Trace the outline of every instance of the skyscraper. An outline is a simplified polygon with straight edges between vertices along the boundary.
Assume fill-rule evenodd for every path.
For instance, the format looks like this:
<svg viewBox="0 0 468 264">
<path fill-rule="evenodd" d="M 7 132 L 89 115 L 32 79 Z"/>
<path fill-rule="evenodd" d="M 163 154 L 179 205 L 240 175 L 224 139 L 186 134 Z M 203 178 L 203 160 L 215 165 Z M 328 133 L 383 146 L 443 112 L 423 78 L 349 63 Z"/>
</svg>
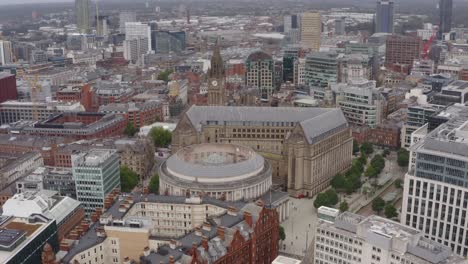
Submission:
<svg viewBox="0 0 468 264">
<path fill-rule="evenodd" d="M 151 47 L 151 28 L 149 24 L 140 22 L 127 22 L 125 25 L 125 34 L 126 36 L 125 40 L 141 39 L 144 38 L 148 41 L 147 47 L 148 45 L 148 51 Z"/>
<path fill-rule="evenodd" d="M 439 32 L 439 36 L 443 35 L 441 34 L 443 33 L 447 33 L 451 31 L 452 19 L 453 0 L 439 0 L 440 23 Z"/>
<path fill-rule="evenodd" d="M 13 53 L 12 45 L 10 41 L 6 41 L 0 40 L 0 65 L 4 65 L 9 64 L 13 62 Z"/>
<path fill-rule="evenodd" d="M 394 29 L 394 2 L 390 0 L 379 0 L 378 2 L 377 0 L 377 5 L 375 21 L 375 29 L 376 33 L 393 33 Z"/>
<path fill-rule="evenodd" d="M 291 29 L 298 29 L 298 24 L 299 26 L 298 20 L 298 16 L 294 14 L 295 15 L 290 15 L 284 16 L 284 32 L 287 33 L 291 31 Z"/>
<path fill-rule="evenodd" d="M 307 12 L 303 14 L 301 20 L 301 44 L 305 49 L 309 49 L 313 51 L 319 51 L 321 42 L 321 28 L 322 26 L 320 13 Z"/>
<path fill-rule="evenodd" d="M 126 23 L 129 22 L 137 22 L 136 13 L 134 12 L 121 12 L 119 16 L 119 25 L 120 33 L 125 33 L 126 27 Z"/>
<path fill-rule="evenodd" d="M 83 33 L 89 33 L 90 31 L 90 27 L 89 6 L 89 0 L 75 0 L 75 6 L 76 18 L 77 26 L 80 32 Z"/>
</svg>

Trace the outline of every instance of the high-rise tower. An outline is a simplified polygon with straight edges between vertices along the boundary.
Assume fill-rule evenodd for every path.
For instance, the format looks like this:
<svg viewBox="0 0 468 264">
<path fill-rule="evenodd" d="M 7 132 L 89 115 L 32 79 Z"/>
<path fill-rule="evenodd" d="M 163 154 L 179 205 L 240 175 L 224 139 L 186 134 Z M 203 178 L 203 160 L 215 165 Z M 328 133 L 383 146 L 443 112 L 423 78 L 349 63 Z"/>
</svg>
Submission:
<svg viewBox="0 0 468 264">
<path fill-rule="evenodd" d="M 440 19 L 439 36 L 441 36 L 443 32 L 444 33 L 449 33 L 451 30 L 452 20 L 453 0 L 439 0 L 439 11 Z"/>
<path fill-rule="evenodd" d="M 88 33 L 90 32 L 90 28 L 89 7 L 89 0 L 75 0 L 75 6 L 76 18 L 77 26 L 81 33 Z"/>
<path fill-rule="evenodd" d="M 209 80 L 208 89 L 208 105 L 217 106 L 221 106 L 225 104 L 225 72 L 224 63 L 220 53 L 220 49 L 218 45 L 215 48 L 213 55 L 211 59 L 211 67 L 208 73 L 208 82 Z"/>
<path fill-rule="evenodd" d="M 375 20 L 375 32 L 378 33 L 393 33 L 394 29 L 394 2 L 390 0 L 381 0 L 377 1 L 377 6 Z"/>
<path fill-rule="evenodd" d="M 301 41 L 303 48 L 312 50 L 313 51 L 319 51 L 321 43 L 321 28 L 322 26 L 320 13 L 314 12 L 303 13 L 301 19 Z"/>
</svg>

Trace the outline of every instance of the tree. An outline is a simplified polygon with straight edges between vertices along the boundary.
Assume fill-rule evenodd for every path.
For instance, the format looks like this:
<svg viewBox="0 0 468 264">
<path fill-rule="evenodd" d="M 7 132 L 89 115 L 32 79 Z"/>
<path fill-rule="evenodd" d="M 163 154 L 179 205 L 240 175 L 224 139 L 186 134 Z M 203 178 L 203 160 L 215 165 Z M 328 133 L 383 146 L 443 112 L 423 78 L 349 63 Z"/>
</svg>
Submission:
<svg viewBox="0 0 468 264">
<path fill-rule="evenodd" d="M 172 73 L 173 71 L 170 69 L 163 71 L 159 73 L 157 78 L 158 80 L 162 80 L 166 82 L 166 84 L 169 80 L 169 77 Z"/>
<path fill-rule="evenodd" d="M 286 235 L 284 229 L 280 224 L 279 226 L 279 240 L 280 240 L 284 241 L 286 237 Z"/>
<path fill-rule="evenodd" d="M 403 180 L 401 179 L 396 179 L 394 183 L 395 187 L 399 189 L 400 189 L 404 186 L 402 186 L 403 184 Z"/>
<path fill-rule="evenodd" d="M 156 127 L 151 129 L 149 134 L 153 141 L 154 145 L 158 148 L 163 147 L 167 147 L 170 145 L 172 138 L 172 133 L 169 131 L 161 127 Z"/>
<path fill-rule="evenodd" d="M 345 201 L 344 201 L 340 203 L 339 210 L 342 212 L 348 211 L 349 210 L 349 206 L 347 202 Z"/>
<path fill-rule="evenodd" d="M 343 174 L 339 173 L 331 180 L 331 186 L 336 189 L 338 190 L 341 189 L 345 189 L 348 184 L 347 180 L 344 176 Z"/>
<path fill-rule="evenodd" d="M 156 174 L 150 179 L 150 182 L 148 187 L 150 192 L 156 194 L 160 193 L 159 192 L 159 176 L 160 175 Z"/>
<path fill-rule="evenodd" d="M 400 167 L 407 167 L 409 163 L 409 153 L 406 149 L 402 148 L 397 152 L 397 162 Z"/>
<path fill-rule="evenodd" d="M 326 191 L 318 194 L 314 202 L 314 207 L 317 208 L 321 207 L 322 206 L 332 207 L 336 205 L 338 202 L 338 196 L 335 190 L 334 189 L 330 189 Z"/>
<path fill-rule="evenodd" d="M 120 173 L 121 191 L 124 192 L 131 192 L 139 182 L 139 175 L 126 166 L 122 166 L 120 169 Z"/>
<path fill-rule="evenodd" d="M 359 145 L 357 141 L 355 140 L 353 140 L 353 154 L 354 154 L 358 153 L 360 149 L 359 150 Z"/>
<path fill-rule="evenodd" d="M 365 172 L 365 176 L 371 178 L 373 178 L 377 176 L 378 175 L 378 171 L 377 170 L 374 166 L 370 165 L 369 165 L 366 170 Z"/>
<path fill-rule="evenodd" d="M 328 201 L 331 207 L 337 204 L 339 200 L 338 194 L 337 193 L 335 189 L 330 189 L 325 192 L 326 196 L 327 194 Z"/>
<path fill-rule="evenodd" d="M 384 210 L 384 214 L 387 218 L 391 219 L 397 217 L 398 215 L 398 214 L 397 210 L 393 204 L 389 204 L 385 206 Z"/>
<path fill-rule="evenodd" d="M 380 214 L 380 212 L 384 209 L 385 203 L 385 202 L 382 198 L 378 197 L 372 201 L 372 210 L 376 212 L 378 213 L 376 214 Z"/>
<path fill-rule="evenodd" d="M 132 122 L 128 122 L 125 128 L 124 133 L 126 135 L 130 137 L 132 137 L 140 130 L 136 128 L 135 128 Z"/>
<path fill-rule="evenodd" d="M 368 142 L 364 142 L 361 146 L 361 152 L 366 154 L 368 155 L 373 153 L 374 151 L 373 146 L 372 144 Z"/>
</svg>

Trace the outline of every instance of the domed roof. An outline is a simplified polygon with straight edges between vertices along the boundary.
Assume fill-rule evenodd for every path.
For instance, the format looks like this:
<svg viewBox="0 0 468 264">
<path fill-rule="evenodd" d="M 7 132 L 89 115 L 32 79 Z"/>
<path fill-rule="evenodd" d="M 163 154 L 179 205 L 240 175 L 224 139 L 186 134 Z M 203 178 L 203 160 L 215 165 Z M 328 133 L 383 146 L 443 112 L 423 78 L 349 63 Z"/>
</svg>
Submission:
<svg viewBox="0 0 468 264">
<path fill-rule="evenodd" d="M 270 55 L 262 51 L 258 51 L 254 52 L 249 55 L 247 60 L 252 61 L 269 60 L 273 59 L 272 58 Z"/>
</svg>

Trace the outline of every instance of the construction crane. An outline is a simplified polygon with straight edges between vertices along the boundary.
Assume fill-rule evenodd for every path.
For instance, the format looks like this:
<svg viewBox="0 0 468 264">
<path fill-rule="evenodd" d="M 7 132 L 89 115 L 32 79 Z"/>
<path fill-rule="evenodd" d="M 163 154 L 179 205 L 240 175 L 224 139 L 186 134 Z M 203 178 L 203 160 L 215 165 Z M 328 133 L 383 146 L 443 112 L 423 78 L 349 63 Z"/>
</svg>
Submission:
<svg viewBox="0 0 468 264">
<path fill-rule="evenodd" d="M 431 36 L 428 40 L 424 45 L 423 50 L 423 59 L 428 59 L 429 52 L 431 47 L 434 40 L 437 36 L 438 31 L 438 27 L 435 27 Z"/>
<path fill-rule="evenodd" d="M 39 117 L 39 110 L 37 104 L 37 94 L 38 92 L 42 92 L 42 87 L 39 83 L 39 76 L 35 73 L 34 77 L 30 77 L 24 76 L 24 79 L 28 82 L 31 89 L 30 98 L 31 96 L 31 101 L 33 105 L 32 108 L 32 112 L 33 120 L 37 122 L 40 118 Z"/>
</svg>

